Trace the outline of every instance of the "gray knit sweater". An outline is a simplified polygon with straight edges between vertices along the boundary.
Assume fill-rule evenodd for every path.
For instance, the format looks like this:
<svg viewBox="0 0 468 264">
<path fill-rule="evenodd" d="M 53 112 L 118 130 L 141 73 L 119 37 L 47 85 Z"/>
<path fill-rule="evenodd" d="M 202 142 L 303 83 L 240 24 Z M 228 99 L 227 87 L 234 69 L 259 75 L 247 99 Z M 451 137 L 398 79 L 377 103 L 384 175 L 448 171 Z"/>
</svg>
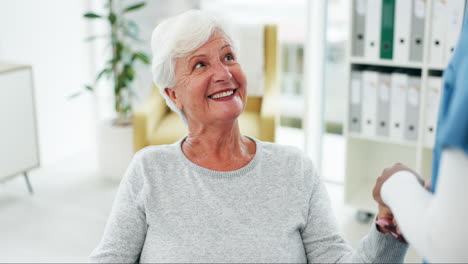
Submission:
<svg viewBox="0 0 468 264">
<path fill-rule="evenodd" d="M 255 156 L 249 164 L 239 170 L 227 172 L 212 171 L 192 163 L 181 151 L 182 140 L 170 145 L 148 147 L 136 153 L 120 185 L 102 240 L 90 257 L 90 262 L 250 262 L 279 262 L 286 263 L 311 262 L 403 262 L 407 247 L 389 235 L 380 234 L 374 226 L 356 249 L 351 249 L 339 233 L 326 191 L 310 159 L 296 148 L 254 140 L 257 147 Z"/>
</svg>

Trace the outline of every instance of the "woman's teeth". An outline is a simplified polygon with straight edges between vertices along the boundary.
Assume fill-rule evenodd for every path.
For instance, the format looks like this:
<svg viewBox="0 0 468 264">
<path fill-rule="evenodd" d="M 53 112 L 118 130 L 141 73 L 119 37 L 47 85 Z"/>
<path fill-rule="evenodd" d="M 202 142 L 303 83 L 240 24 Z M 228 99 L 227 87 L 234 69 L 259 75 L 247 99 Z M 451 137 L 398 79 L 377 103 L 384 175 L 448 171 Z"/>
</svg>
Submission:
<svg viewBox="0 0 468 264">
<path fill-rule="evenodd" d="M 233 94 L 234 92 L 234 90 L 229 90 L 231 91 L 227 91 L 215 94 L 211 96 L 210 97 L 210 98 L 215 99 L 217 99 L 227 97 Z"/>
</svg>

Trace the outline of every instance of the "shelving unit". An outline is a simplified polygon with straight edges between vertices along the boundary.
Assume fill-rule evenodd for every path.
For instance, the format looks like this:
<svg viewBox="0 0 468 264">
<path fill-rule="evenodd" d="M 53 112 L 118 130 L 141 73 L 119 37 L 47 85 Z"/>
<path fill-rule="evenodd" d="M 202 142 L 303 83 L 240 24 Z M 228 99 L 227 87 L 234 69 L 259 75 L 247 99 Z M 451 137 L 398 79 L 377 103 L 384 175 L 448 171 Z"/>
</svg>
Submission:
<svg viewBox="0 0 468 264">
<path fill-rule="evenodd" d="M 345 203 L 357 209 L 362 221 L 362 214 L 370 215 L 377 213 L 377 203 L 373 200 L 372 191 L 376 181 L 384 169 L 398 162 L 403 163 L 417 172 L 426 180 L 430 178 L 432 165 L 432 148 L 425 146 L 423 137 L 427 115 L 426 108 L 426 96 L 428 88 L 428 80 L 430 76 L 441 76 L 446 65 L 430 65 L 429 57 L 432 11 L 435 0 L 428 0 L 425 7 L 425 19 L 423 43 L 423 57 L 421 62 L 396 63 L 392 60 L 380 59 L 374 59 L 352 56 L 353 46 L 350 40 L 347 49 L 347 77 L 348 88 L 346 92 L 347 111 L 344 126 L 344 135 L 346 140 L 345 189 Z M 418 136 L 416 141 L 396 140 L 389 137 L 375 136 L 370 137 L 351 132 L 349 122 L 351 95 L 351 74 L 353 70 L 360 70 L 375 66 L 379 70 L 387 72 L 404 70 L 421 77 L 421 84 L 419 96 L 419 111 Z M 354 1 L 353 0 L 350 9 L 349 35 L 352 36 L 353 29 Z M 398 18 L 398 14 L 395 14 L 395 22 Z"/>
</svg>

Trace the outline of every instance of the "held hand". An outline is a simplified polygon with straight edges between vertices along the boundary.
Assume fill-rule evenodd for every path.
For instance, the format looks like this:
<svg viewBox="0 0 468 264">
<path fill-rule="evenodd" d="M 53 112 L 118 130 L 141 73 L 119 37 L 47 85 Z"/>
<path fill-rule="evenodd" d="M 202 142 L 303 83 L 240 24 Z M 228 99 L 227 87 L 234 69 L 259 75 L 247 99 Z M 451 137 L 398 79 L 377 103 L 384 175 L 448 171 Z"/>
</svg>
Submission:
<svg viewBox="0 0 468 264">
<path fill-rule="evenodd" d="M 381 197 L 381 189 L 384 182 L 397 172 L 406 170 L 407 171 L 411 172 L 417 179 L 420 183 L 422 185 L 424 185 L 424 182 L 420 176 L 415 172 L 401 163 L 397 163 L 392 166 L 392 167 L 384 169 L 380 177 L 377 178 L 376 183 L 373 190 L 373 198 L 379 205 L 387 207 L 386 206 Z"/>
<path fill-rule="evenodd" d="M 376 218 L 376 227 L 379 232 L 384 233 L 389 233 L 398 240 L 403 243 L 407 243 L 405 239 L 401 233 L 398 227 L 396 220 L 393 215 L 390 208 L 387 207 L 382 205 L 378 205 L 378 214 Z"/>
</svg>

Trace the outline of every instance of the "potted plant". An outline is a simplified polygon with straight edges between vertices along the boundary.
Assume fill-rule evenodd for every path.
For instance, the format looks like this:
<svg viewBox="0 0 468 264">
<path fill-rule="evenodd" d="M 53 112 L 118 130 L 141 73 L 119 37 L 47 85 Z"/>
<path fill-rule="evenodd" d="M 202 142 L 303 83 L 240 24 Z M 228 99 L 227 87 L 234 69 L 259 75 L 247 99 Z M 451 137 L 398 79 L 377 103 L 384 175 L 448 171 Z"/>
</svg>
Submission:
<svg viewBox="0 0 468 264">
<path fill-rule="evenodd" d="M 144 7 L 146 3 L 142 2 L 131 5 L 124 8 L 118 8 L 114 0 L 107 0 L 105 6 L 106 14 L 100 14 L 93 12 L 86 12 L 83 18 L 94 20 L 103 20 L 107 22 L 109 26 L 109 33 L 102 36 L 92 36 L 87 39 L 88 41 L 103 37 L 108 39 L 111 49 L 110 56 L 106 62 L 104 68 L 97 75 L 94 83 L 85 85 L 85 89 L 89 91 L 94 91 L 99 81 L 104 77 L 111 79 L 115 99 L 114 102 L 114 109 L 117 115 L 116 119 L 113 121 L 113 125 L 122 126 L 131 124 L 132 105 L 131 101 L 132 97 L 135 93 L 132 87 L 132 83 L 136 76 L 135 67 L 135 63 L 149 64 L 149 57 L 143 52 L 135 49 L 135 44 L 140 42 L 138 25 L 135 22 L 125 17 L 125 14 Z"/>
<path fill-rule="evenodd" d="M 88 12 L 84 14 L 84 18 L 92 20 L 97 20 L 105 21 L 109 27 L 108 33 L 103 35 L 91 36 L 87 40 L 94 40 L 100 38 L 107 39 L 110 47 L 109 58 L 106 60 L 104 68 L 97 73 L 94 83 L 85 85 L 84 91 L 95 91 L 98 83 L 105 77 L 111 81 L 114 97 L 114 108 L 117 115 L 115 119 L 110 121 L 104 119 L 98 123 L 97 138 L 97 155 L 99 171 L 101 176 L 108 180 L 119 182 L 134 153 L 133 142 L 133 127 L 131 126 L 132 108 L 132 97 L 135 93 L 132 87 L 132 83 L 136 77 L 135 64 L 138 63 L 149 64 L 149 58 L 144 52 L 136 50 L 136 46 L 140 41 L 138 27 L 136 23 L 125 17 L 125 14 L 144 7 L 146 3 L 142 2 L 128 6 L 123 8 L 119 8 L 120 4 L 113 0 L 107 0 L 105 7 L 105 14 L 101 14 L 93 12 Z"/>
</svg>

